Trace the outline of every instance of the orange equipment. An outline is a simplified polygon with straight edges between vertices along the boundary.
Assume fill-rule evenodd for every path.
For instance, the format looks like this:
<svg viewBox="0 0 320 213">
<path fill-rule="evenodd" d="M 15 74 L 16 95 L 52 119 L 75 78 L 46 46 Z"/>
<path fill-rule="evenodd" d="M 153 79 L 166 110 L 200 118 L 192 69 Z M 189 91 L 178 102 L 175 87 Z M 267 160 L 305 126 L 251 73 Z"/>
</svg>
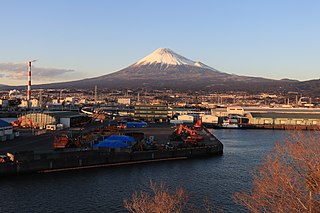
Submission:
<svg viewBox="0 0 320 213">
<path fill-rule="evenodd" d="M 200 119 L 199 118 L 194 126 L 195 129 L 201 129 L 202 127 L 202 120 Z"/>
<path fill-rule="evenodd" d="M 11 123 L 13 127 L 19 127 L 21 123 L 21 120 L 14 120 L 16 121 L 12 121 Z"/>
<path fill-rule="evenodd" d="M 121 123 L 116 127 L 119 129 L 125 129 L 127 127 L 122 123 Z"/>
<path fill-rule="evenodd" d="M 81 143 L 82 139 L 81 135 L 73 136 L 72 133 L 68 132 L 70 133 L 66 132 L 68 133 L 63 133 L 55 136 L 54 139 L 54 149 L 70 148 L 74 148 L 81 147 Z"/>
<path fill-rule="evenodd" d="M 183 132 L 184 131 L 188 133 L 190 135 L 183 141 L 186 143 L 193 143 L 201 141 L 204 139 L 201 135 L 199 135 L 197 131 L 189 128 L 187 126 L 180 124 L 180 125 L 177 131 L 177 135 L 181 135 Z"/>
<path fill-rule="evenodd" d="M 12 127 L 20 127 L 20 126 L 28 128 L 30 127 L 34 127 L 33 126 L 32 120 L 26 117 L 21 117 L 23 118 L 17 118 L 19 119 L 10 123 L 14 126 Z"/>
</svg>

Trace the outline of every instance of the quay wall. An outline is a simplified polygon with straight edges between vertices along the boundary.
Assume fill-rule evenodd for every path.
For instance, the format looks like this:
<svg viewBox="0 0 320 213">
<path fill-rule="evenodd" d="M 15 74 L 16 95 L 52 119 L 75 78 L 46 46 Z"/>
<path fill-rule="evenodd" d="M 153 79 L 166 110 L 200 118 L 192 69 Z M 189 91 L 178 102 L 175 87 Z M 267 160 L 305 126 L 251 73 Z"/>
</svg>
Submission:
<svg viewBox="0 0 320 213">
<path fill-rule="evenodd" d="M 320 125 L 301 125 L 283 124 L 241 124 L 240 123 L 239 128 L 244 129 L 262 129 L 281 130 L 307 130 L 316 131 L 320 131 Z M 211 128 L 225 128 L 220 125 L 212 125 Z"/>
<path fill-rule="evenodd" d="M 250 124 L 246 125 L 242 124 L 242 128 L 260 129 L 268 129 L 285 130 L 320 130 L 320 126 L 318 125 L 301 125 L 283 124 Z"/>
<path fill-rule="evenodd" d="M 56 152 L 40 154 L 36 154 L 32 155 L 29 151 L 26 155 L 21 154 L 16 156 L 16 162 L 9 162 L 0 164 L 0 176 L 9 175 L 21 174 L 25 173 L 46 172 L 63 170 L 80 169 L 88 167 L 98 167 L 116 165 L 151 162 L 156 161 L 182 159 L 204 157 L 221 154 L 223 153 L 223 147 L 222 143 L 218 141 L 218 143 L 208 146 L 199 147 L 183 148 L 168 150 L 157 150 L 133 152 L 127 152 L 112 150 L 91 150 L 68 152 Z"/>
</svg>

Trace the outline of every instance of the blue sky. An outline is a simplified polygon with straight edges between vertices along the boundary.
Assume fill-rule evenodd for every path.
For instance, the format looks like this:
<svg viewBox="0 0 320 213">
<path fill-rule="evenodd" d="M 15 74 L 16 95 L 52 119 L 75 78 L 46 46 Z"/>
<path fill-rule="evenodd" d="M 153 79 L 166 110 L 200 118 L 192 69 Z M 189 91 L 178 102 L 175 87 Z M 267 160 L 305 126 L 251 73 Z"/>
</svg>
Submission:
<svg viewBox="0 0 320 213">
<path fill-rule="evenodd" d="M 1 2 L 0 13 L 1 32 L 0 47 L 0 84 L 20 85 L 26 83 L 27 73 L 26 61 L 33 59 L 39 59 L 34 65 L 33 83 L 55 82 L 93 77 L 110 73 L 117 71 L 135 62 L 160 47 L 167 47 L 190 59 L 202 62 L 221 71 L 241 75 L 265 77 L 275 79 L 288 78 L 301 80 L 318 79 L 320 75 L 319 55 L 320 51 L 320 1 L 314 0 L 303 1 L 299 0 L 218 0 L 198 1 L 166 0 L 156 1 L 138 0 L 134 1 L 116 0 L 57 0 L 53 1 L 33 0 L 24 1 L 12 0 Z"/>
</svg>

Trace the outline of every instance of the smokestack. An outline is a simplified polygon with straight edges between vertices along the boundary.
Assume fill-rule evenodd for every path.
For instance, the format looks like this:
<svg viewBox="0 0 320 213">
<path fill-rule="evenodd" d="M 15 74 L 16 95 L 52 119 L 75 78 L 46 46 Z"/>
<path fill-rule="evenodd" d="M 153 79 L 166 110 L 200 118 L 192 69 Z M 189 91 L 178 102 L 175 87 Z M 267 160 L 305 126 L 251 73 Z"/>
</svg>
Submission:
<svg viewBox="0 0 320 213">
<path fill-rule="evenodd" d="M 32 62 L 30 60 L 28 63 L 28 87 L 27 96 L 27 100 L 30 101 L 31 97 L 31 66 Z"/>
</svg>

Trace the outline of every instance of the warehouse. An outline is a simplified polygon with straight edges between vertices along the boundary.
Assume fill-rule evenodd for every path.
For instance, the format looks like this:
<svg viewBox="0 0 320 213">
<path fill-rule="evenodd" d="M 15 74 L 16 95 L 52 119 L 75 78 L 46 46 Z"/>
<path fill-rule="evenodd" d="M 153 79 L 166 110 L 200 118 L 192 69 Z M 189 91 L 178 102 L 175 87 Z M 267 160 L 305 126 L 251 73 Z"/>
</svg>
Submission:
<svg viewBox="0 0 320 213">
<path fill-rule="evenodd" d="M 276 113 L 270 112 L 266 113 L 258 112 L 252 112 L 247 115 L 250 121 L 250 124 L 257 125 L 291 125 L 312 126 L 320 126 L 320 113 L 304 114 L 306 113 Z"/>
<path fill-rule="evenodd" d="M 39 112 L 31 113 L 23 115 L 19 118 L 20 124 L 22 126 L 31 126 L 34 128 L 39 128 L 41 129 L 46 128 L 47 125 L 52 125 L 63 124 L 63 127 L 66 128 L 72 127 L 77 125 L 82 122 L 83 122 L 87 115 L 76 112 L 66 111 L 45 111 L 43 112 Z"/>
</svg>

